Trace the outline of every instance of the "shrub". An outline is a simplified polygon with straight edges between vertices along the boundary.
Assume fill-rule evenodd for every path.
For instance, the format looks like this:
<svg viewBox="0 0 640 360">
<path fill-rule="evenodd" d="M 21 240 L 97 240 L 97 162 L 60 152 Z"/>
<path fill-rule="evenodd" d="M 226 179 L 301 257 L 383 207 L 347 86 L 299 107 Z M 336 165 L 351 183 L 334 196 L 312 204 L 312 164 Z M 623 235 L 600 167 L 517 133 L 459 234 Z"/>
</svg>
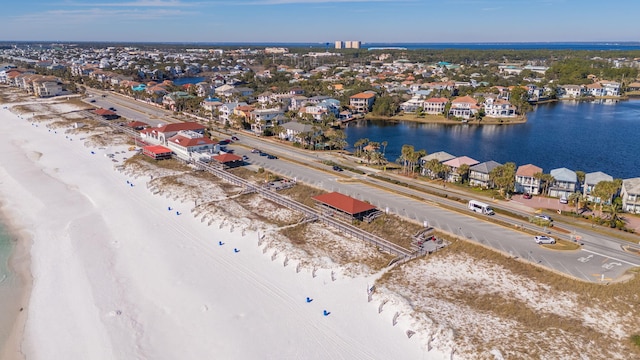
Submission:
<svg viewBox="0 0 640 360">
<path fill-rule="evenodd" d="M 640 334 L 634 334 L 636 335 L 632 335 L 631 338 L 632 343 L 638 347 L 640 347 Z"/>
</svg>

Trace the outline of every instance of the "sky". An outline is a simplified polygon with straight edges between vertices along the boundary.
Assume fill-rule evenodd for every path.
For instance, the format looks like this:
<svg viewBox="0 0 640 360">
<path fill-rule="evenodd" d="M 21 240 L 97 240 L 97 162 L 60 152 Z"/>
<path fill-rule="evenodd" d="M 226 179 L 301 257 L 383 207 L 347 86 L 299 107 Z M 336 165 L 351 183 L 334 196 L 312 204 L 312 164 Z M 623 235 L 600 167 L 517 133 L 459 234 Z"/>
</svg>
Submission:
<svg viewBox="0 0 640 360">
<path fill-rule="evenodd" d="M 23 0 L 19 1 L 4 1 L 0 13 L 0 40 L 17 41 L 100 41 L 131 42 L 279 42 L 332 43 L 337 40 L 357 40 L 368 43 L 514 42 L 615 41 L 640 41 L 636 18 L 640 11 L 640 0 L 335 0 L 92 0 Z"/>
</svg>

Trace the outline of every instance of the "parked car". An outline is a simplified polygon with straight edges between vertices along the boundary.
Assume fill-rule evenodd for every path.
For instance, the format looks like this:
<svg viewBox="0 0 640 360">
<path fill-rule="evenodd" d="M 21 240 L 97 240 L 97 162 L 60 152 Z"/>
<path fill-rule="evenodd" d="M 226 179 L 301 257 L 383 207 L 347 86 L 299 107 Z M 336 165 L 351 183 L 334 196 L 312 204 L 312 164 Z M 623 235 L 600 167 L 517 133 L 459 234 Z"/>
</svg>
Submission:
<svg viewBox="0 0 640 360">
<path fill-rule="evenodd" d="M 243 155 L 242 158 L 244 160 L 248 160 L 249 159 L 247 155 Z"/>
<path fill-rule="evenodd" d="M 568 204 L 568 200 L 567 198 L 563 196 L 563 198 L 562 196 L 559 200 L 560 204 Z"/>
<path fill-rule="evenodd" d="M 524 199 L 531 199 L 532 197 L 533 196 L 529 193 L 524 193 L 523 196 Z"/>
<path fill-rule="evenodd" d="M 109 110 L 113 111 L 117 111 L 116 108 L 112 107 L 110 107 Z"/>
<path fill-rule="evenodd" d="M 269 154 L 265 152 L 259 152 L 259 155 L 262 156 L 268 156 Z"/>
<path fill-rule="evenodd" d="M 268 154 L 267 153 L 267 158 L 270 159 L 277 159 L 278 157 L 274 155 Z"/>
<path fill-rule="evenodd" d="M 258 149 L 255 148 L 251 150 L 251 153 L 258 153 L 262 152 Z"/>
<path fill-rule="evenodd" d="M 541 235 L 533 237 L 537 245 L 538 244 L 555 244 L 556 242 L 556 240 L 552 237 Z"/>
<path fill-rule="evenodd" d="M 91 103 L 95 103 L 97 101 L 95 99 L 91 99 L 90 101 Z"/>
<path fill-rule="evenodd" d="M 234 141 L 239 141 L 239 138 L 235 137 L 237 136 L 232 136 L 232 138 L 230 138 Z"/>
<path fill-rule="evenodd" d="M 549 216 L 547 215 L 536 215 L 535 217 L 539 219 L 542 219 L 550 222 L 554 220 Z"/>
<path fill-rule="evenodd" d="M 343 170 L 340 166 L 334 165 L 333 168 L 334 171 L 342 172 Z"/>
</svg>

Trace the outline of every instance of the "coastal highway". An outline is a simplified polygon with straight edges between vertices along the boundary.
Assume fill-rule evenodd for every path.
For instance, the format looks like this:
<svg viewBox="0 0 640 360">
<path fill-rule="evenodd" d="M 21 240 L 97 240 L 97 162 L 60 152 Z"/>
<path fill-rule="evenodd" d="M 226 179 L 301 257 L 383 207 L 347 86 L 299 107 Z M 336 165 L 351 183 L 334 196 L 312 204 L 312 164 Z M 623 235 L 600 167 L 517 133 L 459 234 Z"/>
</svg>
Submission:
<svg viewBox="0 0 640 360">
<path fill-rule="evenodd" d="M 583 245 L 579 251 L 555 251 L 535 244 L 532 236 L 517 230 L 517 226 L 538 230 L 542 233 L 543 229 L 531 224 L 499 215 L 495 215 L 514 226 L 507 227 L 480 220 L 468 212 L 464 204 L 378 180 L 365 175 L 348 172 L 336 173 L 329 166 L 321 164 L 321 160 L 344 161 L 341 157 L 326 153 L 315 154 L 299 150 L 241 132 L 237 134 L 243 146 L 235 145 L 230 146 L 238 155 L 248 155 L 250 163 L 280 174 L 328 191 L 337 191 L 371 203 L 383 210 L 420 223 L 429 225 L 489 247 L 495 248 L 512 257 L 522 259 L 586 281 L 610 281 L 617 278 L 630 268 L 640 266 L 640 257 L 624 251 L 623 246 L 631 243 L 573 227 L 569 224 L 558 222 L 557 226 L 573 231 L 581 236 Z M 96 99 L 96 103 L 103 107 L 120 107 L 132 112 L 132 118 L 120 113 L 129 119 L 149 122 L 150 106 L 122 96 L 109 94 L 106 98 Z M 277 155 L 280 159 L 269 159 L 250 152 L 253 147 Z M 171 112 L 152 107 L 153 119 L 168 118 Z M 567 234 L 557 232 L 551 228 L 553 237 L 568 239 Z M 441 204 L 457 210 L 445 209 Z M 228 132 L 220 137 L 231 136 Z"/>
<path fill-rule="evenodd" d="M 328 191 L 337 191 L 371 203 L 383 210 L 420 223 L 424 223 L 455 235 L 462 236 L 470 240 L 499 250 L 515 259 L 519 258 L 586 281 L 610 281 L 617 278 L 630 268 L 640 266 L 640 258 L 623 250 L 619 239 L 605 239 L 588 234 L 583 234 L 583 245 L 580 250 L 570 251 L 557 251 L 535 244 L 533 236 L 516 230 L 517 225 L 542 232 L 542 228 L 506 217 L 501 219 L 515 225 L 511 228 L 476 219 L 475 214 L 466 209 L 466 205 L 432 196 L 377 180 L 362 175 L 345 172 L 337 173 L 330 168 L 320 169 L 280 159 L 270 159 L 251 153 L 246 148 L 237 146 L 233 149 L 240 155 L 248 155 L 250 163 L 268 170 Z M 458 211 L 453 211 L 439 205 L 444 203 L 449 207 L 455 207 Z M 271 152 L 279 156 L 287 156 L 272 149 Z M 402 196 L 395 192 L 400 191 L 412 196 Z M 569 239 L 566 235 L 552 235 L 560 238 Z M 381 187 L 394 190 L 394 192 L 387 191 Z M 414 197 L 422 197 L 420 201 Z"/>
</svg>

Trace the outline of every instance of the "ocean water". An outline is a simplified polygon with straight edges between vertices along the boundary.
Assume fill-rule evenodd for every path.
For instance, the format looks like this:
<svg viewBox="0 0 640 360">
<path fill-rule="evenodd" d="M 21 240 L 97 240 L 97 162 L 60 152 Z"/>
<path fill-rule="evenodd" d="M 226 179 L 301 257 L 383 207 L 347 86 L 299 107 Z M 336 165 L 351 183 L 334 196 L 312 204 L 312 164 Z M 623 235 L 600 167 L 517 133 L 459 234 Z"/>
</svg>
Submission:
<svg viewBox="0 0 640 360">
<path fill-rule="evenodd" d="M 2 224 L 0 224 L 0 286 L 6 283 L 11 274 L 9 270 L 8 263 L 11 253 L 13 249 L 13 245 L 11 241 L 11 237 Z"/>
<path fill-rule="evenodd" d="M 15 247 L 11 235 L 7 232 L 6 227 L 0 224 L 0 349 L 2 348 L 10 334 L 15 322 L 19 307 L 20 299 L 23 290 L 20 278 L 10 271 L 8 262 Z"/>
</svg>

